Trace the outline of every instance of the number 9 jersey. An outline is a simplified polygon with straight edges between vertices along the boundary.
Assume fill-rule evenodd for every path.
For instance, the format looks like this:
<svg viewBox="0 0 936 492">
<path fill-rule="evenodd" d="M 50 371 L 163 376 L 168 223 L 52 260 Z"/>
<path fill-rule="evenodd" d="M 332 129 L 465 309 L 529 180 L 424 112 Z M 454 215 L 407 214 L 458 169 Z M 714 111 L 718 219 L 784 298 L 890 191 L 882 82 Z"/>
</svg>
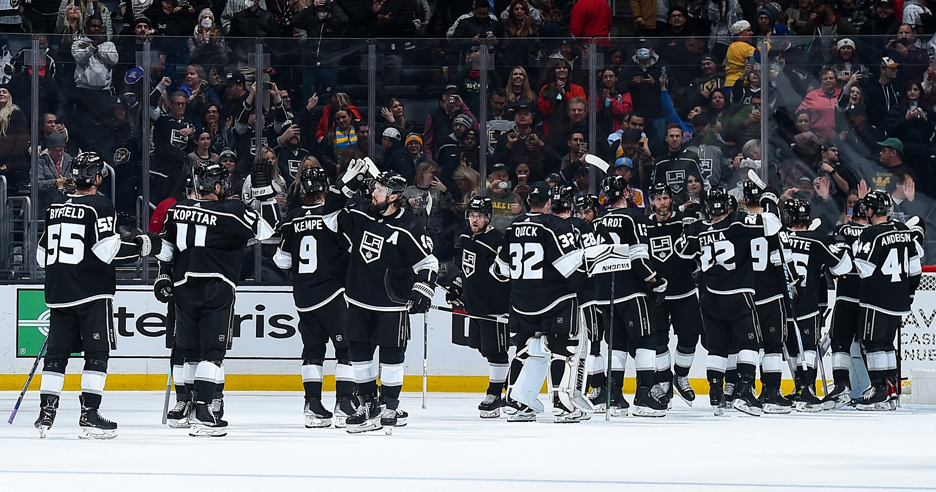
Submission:
<svg viewBox="0 0 936 492">
<path fill-rule="evenodd" d="M 338 295 L 344 292 L 344 284 L 347 273 L 350 242 L 346 235 L 331 231 L 325 223 L 322 213 L 324 209 L 323 205 L 303 206 L 290 212 L 281 228 L 281 241 L 273 260 L 278 267 L 292 270 L 294 282 L 293 294 L 296 307 L 301 311 L 312 311 L 326 304 Z"/>
</svg>

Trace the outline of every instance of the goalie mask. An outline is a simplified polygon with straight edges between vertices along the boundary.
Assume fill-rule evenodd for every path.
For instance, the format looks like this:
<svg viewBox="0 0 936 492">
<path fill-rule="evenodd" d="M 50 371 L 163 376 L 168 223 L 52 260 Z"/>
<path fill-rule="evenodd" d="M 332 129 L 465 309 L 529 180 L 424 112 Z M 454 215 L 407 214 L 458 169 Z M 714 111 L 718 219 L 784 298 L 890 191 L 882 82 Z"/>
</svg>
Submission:
<svg viewBox="0 0 936 492">
<path fill-rule="evenodd" d="M 215 184 L 221 185 L 222 190 L 217 199 L 222 199 L 224 194 L 225 182 L 229 174 L 225 166 L 219 163 L 206 161 L 199 161 L 193 168 L 193 179 L 196 191 L 200 194 L 204 194 L 215 193 Z"/>
<path fill-rule="evenodd" d="M 314 167 L 308 167 L 303 169 L 300 175 L 300 183 L 303 194 L 310 194 L 314 192 L 325 192 L 328 188 L 328 179 L 323 169 Z"/>
<path fill-rule="evenodd" d="M 574 191 L 571 186 L 558 184 L 550 188 L 550 195 L 551 209 L 553 213 L 561 213 L 571 211 L 573 205 L 574 195 Z"/>
<path fill-rule="evenodd" d="M 890 195 L 882 191 L 871 191 L 863 198 L 864 206 L 865 216 L 870 217 L 874 215 L 884 216 L 889 219 L 892 216 L 894 207 L 893 200 Z"/>
<path fill-rule="evenodd" d="M 706 212 L 710 217 L 714 217 L 728 214 L 731 203 L 730 202 L 729 195 L 724 187 L 717 187 L 710 190 L 706 199 Z"/>
<path fill-rule="evenodd" d="M 808 225 L 811 220 L 811 208 L 808 201 L 799 199 L 792 199 L 785 202 L 782 213 L 784 221 L 787 226 L 792 226 L 798 224 L 802 225 L 803 224 Z"/>
<path fill-rule="evenodd" d="M 106 177 L 107 174 L 104 160 L 95 152 L 81 152 L 71 164 L 71 176 L 77 185 L 84 187 L 89 187 L 95 184 L 96 176 Z"/>
</svg>

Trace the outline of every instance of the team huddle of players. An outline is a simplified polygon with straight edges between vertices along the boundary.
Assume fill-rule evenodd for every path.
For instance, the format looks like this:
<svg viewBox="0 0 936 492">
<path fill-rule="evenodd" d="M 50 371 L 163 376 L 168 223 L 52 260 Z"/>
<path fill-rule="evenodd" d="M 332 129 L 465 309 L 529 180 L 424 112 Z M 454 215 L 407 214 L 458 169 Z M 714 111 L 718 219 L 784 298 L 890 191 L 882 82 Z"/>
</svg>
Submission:
<svg viewBox="0 0 936 492">
<path fill-rule="evenodd" d="M 861 341 L 872 384 L 856 403 L 859 410 L 895 409 L 898 370 L 894 339 L 921 276 L 922 230 L 890 219 L 893 203 L 887 194 L 872 191 L 860 200 L 854 222 L 840 226 L 832 238 L 812 232 L 808 202 L 788 200 L 779 211 L 776 197 L 754 176 L 745 185 L 745 213 L 724 189 L 710 190 L 702 208 L 677 206 L 665 184 L 651 190 L 652 214 L 628 206 L 630 193 L 624 178 L 610 175 L 601 184 L 606 210 L 593 195 L 574 197 L 572 187 L 534 183 L 528 194 L 530 212 L 516 218 L 503 234 L 491 226 L 492 200 L 477 195 L 465 208 L 469 229 L 458 239 L 455 271 L 441 279 L 430 236 L 415 215 L 401 207 L 406 181 L 393 171 L 380 173 L 368 159 L 353 161 L 332 184 L 320 168 L 303 168 L 298 177 L 303 205 L 281 218 L 273 196 L 271 162 L 256 162 L 250 175 L 255 206 L 225 198 L 226 167 L 210 163 L 194 163 L 187 198 L 170 207 L 162 234 L 116 235 L 114 205 L 97 193 L 104 171 L 103 160 L 91 152 L 79 155 L 71 168 L 77 191 L 56 200 L 49 209 L 36 257 L 46 271 L 45 293 L 51 315 L 36 427 L 43 438 L 54 424 L 69 354 L 83 351 L 80 438 L 114 438 L 118 425 L 99 414 L 110 350 L 114 348 L 112 301 L 116 288 L 115 265 L 152 254 L 159 260 L 160 274 L 153 288 L 158 300 L 169 303 L 176 404 L 166 415 L 169 426 L 188 428 L 190 436 L 225 436 L 223 359 L 231 346 L 236 282 L 247 240 L 269 238 L 279 229 L 281 240 L 273 261 L 291 272 L 301 337 L 305 427 L 344 427 L 351 434 L 405 426 L 409 415 L 399 407 L 411 315 L 429 311 L 437 282 L 446 290 L 446 300 L 465 311 L 490 368 L 489 389 L 479 408 L 482 418 L 499 418 L 502 408 L 510 421 L 534 421 L 544 407 L 537 397 L 547 378 L 555 422 L 578 422 L 599 411 L 624 416 L 630 407 L 622 394 L 627 355 L 634 359 L 637 381 L 633 415 L 663 417 L 675 392 L 690 405 L 696 397 L 687 377 L 700 339 L 706 351 L 710 401 L 717 415 L 729 405 L 750 415 L 831 409 L 851 402 L 849 385 L 850 344 Z M 826 346 L 819 341 L 824 309 L 818 300 L 833 277 L 836 291 L 831 334 L 834 386 L 822 400 L 815 395 L 816 370 Z M 336 400 L 333 413 L 322 402 L 323 365 L 329 340 L 336 353 Z M 785 358 L 796 378 L 796 391 L 787 397 L 780 393 L 781 367 Z M 668 349 L 670 324 L 677 337 L 674 365 Z M 763 387 L 759 397 L 753 385 L 759 365 Z M 601 340 L 608 344 L 608 360 L 601 356 Z M 516 346 L 515 358 L 509 361 L 508 346 Z"/>
</svg>

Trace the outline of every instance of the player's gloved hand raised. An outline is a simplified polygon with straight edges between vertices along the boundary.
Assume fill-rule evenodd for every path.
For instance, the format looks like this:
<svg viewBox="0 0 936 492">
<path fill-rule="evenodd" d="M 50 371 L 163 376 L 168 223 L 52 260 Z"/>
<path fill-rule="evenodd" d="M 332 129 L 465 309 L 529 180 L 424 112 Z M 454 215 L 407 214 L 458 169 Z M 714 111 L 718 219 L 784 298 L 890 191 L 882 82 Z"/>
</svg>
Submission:
<svg viewBox="0 0 936 492">
<path fill-rule="evenodd" d="M 648 300 L 655 305 L 660 305 L 665 299 L 665 292 L 668 284 L 665 278 L 659 277 L 655 277 L 653 280 L 647 283 L 648 291 Z"/>
<path fill-rule="evenodd" d="M 154 295 L 159 302 L 166 303 L 173 297 L 173 283 L 171 279 L 168 275 L 159 275 L 154 284 Z"/>
<path fill-rule="evenodd" d="M 362 159 L 357 159 L 349 162 L 346 169 L 335 184 L 335 188 L 349 199 L 360 186 L 364 179 L 366 171 L 368 167 L 367 162 Z"/>
<path fill-rule="evenodd" d="M 454 307 L 464 307 L 462 281 L 461 277 L 456 277 L 451 285 L 446 290 L 446 301 Z"/>
<path fill-rule="evenodd" d="M 431 306 L 431 301 L 433 294 L 433 289 L 427 283 L 418 282 L 413 285 L 409 298 L 410 303 L 408 312 L 411 314 L 422 314 L 428 312 Z"/>
<path fill-rule="evenodd" d="M 268 159 L 265 159 L 255 162 L 251 171 L 251 192 L 255 200 L 264 201 L 274 197 L 276 193 L 272 185 L 273 181 L 273 168 L 274 164 Z"/>
<path fill-rule="evenodd" d="M 140 256 L 145 257 L 152 255 L 158 255 L 161 251 L 162 245 L 162 241 L 159 235 L 155 233 L 149 232 L 150 233 L 141 234 L 133 237 L 133 242 L 138 247 Z"/>
</svg>

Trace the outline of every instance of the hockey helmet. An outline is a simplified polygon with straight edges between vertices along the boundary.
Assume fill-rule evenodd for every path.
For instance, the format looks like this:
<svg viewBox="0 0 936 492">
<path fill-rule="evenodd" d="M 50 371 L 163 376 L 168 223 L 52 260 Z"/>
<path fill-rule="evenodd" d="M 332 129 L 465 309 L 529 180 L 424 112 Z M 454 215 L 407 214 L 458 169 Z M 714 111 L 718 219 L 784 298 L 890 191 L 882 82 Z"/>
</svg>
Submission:
<svg viewBox="0 0 936 492">
<path fill-rule="evenodd" d="M 762 195 L 764 191 L 753 181 L 749 180 L 743 182 L 743 194 L 746 204 L 759 204 Z"/>
<path fill-rule="evenodd" d="M 785 223 L 789 226 L 793 224 L 809 224 L 811 220 L 811 208 L 808 201 L 800 199 L 793 199 L 785 201 L 782 213 Z"/>
<path fill-rule="evenodd" d="M 863 199 L 865 213 L 869 211 L 876 215 L 884 216 L 888 218 L 892 216 L 894 204 L 890 195 L 883 191 L 871 191 Z"/>
<path fill-rule="evenodd" d="M 729 194 L 728 197 L 728 206 L 729 212 L 733 212 L 738 210 L 739 208 L 739 204 L 737 198 L 734 196 Z"/>
<path fill-rule="evenodd" d="M 226 167 L 220 163 L 208 161 L 198 161 L 193 167 L 192 171 L 195 188 L 199 193 L 214 193 L 215 188 L 215 184 L 220 184 L 224 189 L 224 182 L 228 177 L 229 173 Z"/>
<path fill-rule="evenodd" d="M 465 209 L 465 218 L 468 219 L 471 213 L 483 213 L 490 221 L 493 211 L 493 205 L 490 197 L 484 197 L 476 195 L 470 199 Z"/>
<path fill-rule="evenodd" d="M 386 171 L 379 174 L 376 179 L 375 182 L 388 188 L 388 196 L 395 194 L 399 195 L 397 200 L 402 200 L 403 193 L 407 186 L 406 181 L 402 176 L 394 171 Z"/>
<path fill-rule="evenodd" d="M 80 152 L 71 165 L 71 175 L 76 184 L 89 187 L 93 185 L 97 176 L 106 176 L 105 161 L 95 152 Z"/>
<path fill-rule="evenodd" d="M 551 210 L 555 213 L 560 213 L 572 210 L 574 198 L 574 191 L 572 187 L 567 185 L 557 184 L 550 189 Z"/>
<path fill-rule="evenodd" d="M 651 186 L 648 196 L 651 200 L 656 196 L 659 195 L 666 195 L 672 197 L 672 191 L 670 187 L 663 183 L 656 183 Z"/>
<path fill-rule="evenodd" d="M 329 184 L 327 176 L 322 168 L 312 167 L 307 167 L 302 170 L 300 174 L 300 182 L 303 194 L 309 194 L 315 192 L 322 192 L 327 190 Z"/>
<path fill-rule="evenodd" d="M 729 195 L 724 187 L 717 187 L 710 190 L 706 198 L 706 211 L 709 216 L 712 217 L 728 214 L 731 205 Z"/>
<path fill-rule="evenodd" d="M 589 210 L 598 211 L 600 204 L 598 196 L 587 194 L 582 194 L 574 199 L 574 204 L 576 212 L 583 212 Z"/>
<path fill-rule="evenodd" d="M 628 184 L 624 177 L 617 175 L 613 175 L 605 178 L 601 184 L 602 188 L 602 192 L 608 202 L 613 203 L 625 196 L 625 192 L 628 188 Z"/>
</svg>

